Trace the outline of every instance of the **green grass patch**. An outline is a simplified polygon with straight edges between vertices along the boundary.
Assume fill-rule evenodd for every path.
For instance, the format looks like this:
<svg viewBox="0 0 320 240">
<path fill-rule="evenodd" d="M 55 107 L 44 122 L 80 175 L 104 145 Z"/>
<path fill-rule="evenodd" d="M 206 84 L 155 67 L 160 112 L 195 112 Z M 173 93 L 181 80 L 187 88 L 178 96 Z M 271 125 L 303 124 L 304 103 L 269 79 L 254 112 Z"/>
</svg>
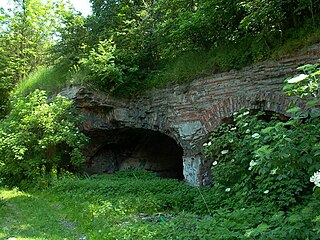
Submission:
<svg viewBox="0 0 320 240">
<path fill-rule="evenodd" d="M 62 69 L 58 69 L 57 67 L 40 67 L 33 72 L 26 78 L 21 81 L 17 86 L 15 92 L 16 95 L 26 95 L 32 92 L 36 89 L 46 90 L 50 95 L 60 90 L 70 84 L 70 80 L 68 80 L 67 76 L 67 72 Z"/>
<path fill-rule="evenodd" d="M 293 29 L 289 31 L 286 33 L 288 40 L 286 41 L 281 45 L 275 48 L 272 53 L 272 58 L 278 59 L 284 56 L 289 54 L 293 54 L 302 49 L 307 48 L 307 47 L 320 42 L 320 29 L 318 28 L 309 28 L 305 28 L 297 29 Z"/>
<path fill-rule="evenodd" d="M 192 187 L 176 180 L 161 179 L 150 173 L 129 171 L 112 175 L 96 176 L 84 178 L 74 177 L 67 177 L 56 181 L 53 186 L 43 191 L 22 192 L 16 189 L 0 189 L 0 239 L 12 238 L 21 239 L 148 239 L 272 239 L 317 239 L 320 229 L 320 220 L 319 199 L 316 195 L 308 198 L 304 205 L 299 205 L 285 211 L 277 209 L 272 203 L 265 205 L 258 203 L 250 206 L 234 204 L 235 194 L 225 192 L 223 188 L 218 186 L 198 188 Z"/>
<path fill-rule="evenodd" d="M 37 194 L 30 194 L 19 191 L 15 189 L 13 190 L 1 189 L 0 193 L 3 203 L 0 207 L 0 239 L 7 239 L 11 238 L 22 239 L 77 239 L 81 236 L 81 231 L 75 227 L 74 223 L 70 222 L 62 211 L 59 211 L 59 207 L 58 203 L 50 201 L 50 199 L 43 197 L 38 197 Z"/>
<path fill-rule="evenodd" d="M 181 84 L 189 82 L 196 78 L 213 74 L 219 72 L 227 71 L 233 68 L 238 69 L 242 68 L 252 61 L 251 56 L 248 56 L 248 52 L 250 55 L 249 47 L 246 42 L 242 42 L 240 48 L 238 43 L 222 46 L 218 48 L 214 48 L 209 51 L 186 52 L 169 63 L 165 63 L 162 70 L 159 73 L 152 75 L 146 80 L 145 85 L 147 89 L 164 87 L 173 83 L 177 83 Z"/>
</svg>

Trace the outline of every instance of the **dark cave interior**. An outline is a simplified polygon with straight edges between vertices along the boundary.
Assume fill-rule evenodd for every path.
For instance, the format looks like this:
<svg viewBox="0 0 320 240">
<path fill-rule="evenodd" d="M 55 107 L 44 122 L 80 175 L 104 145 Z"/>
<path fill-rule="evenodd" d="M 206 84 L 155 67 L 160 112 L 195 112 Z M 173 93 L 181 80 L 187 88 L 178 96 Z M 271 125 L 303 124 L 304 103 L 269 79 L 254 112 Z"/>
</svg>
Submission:
<svg viewBox="0 0 320 240">
<path fill-rule="evenodd" d="M 143 129 L 124 128 L 126 129 L 121 129 L 105 131 L 101 131 L 89 135 L 96 146 L 94 151 L 87 162 L 87 169 L 88 173 L 93 174 L 113 173 L 120 171 L 135 169 L 151 171 L 156 173 L 159 177 L 170 178 L 183 179 L 183 163 L 182 159 L 183 153 L 183 149 L 178 145 L 174 139 L 162 133 L 155 131 Z"/>
</svg>

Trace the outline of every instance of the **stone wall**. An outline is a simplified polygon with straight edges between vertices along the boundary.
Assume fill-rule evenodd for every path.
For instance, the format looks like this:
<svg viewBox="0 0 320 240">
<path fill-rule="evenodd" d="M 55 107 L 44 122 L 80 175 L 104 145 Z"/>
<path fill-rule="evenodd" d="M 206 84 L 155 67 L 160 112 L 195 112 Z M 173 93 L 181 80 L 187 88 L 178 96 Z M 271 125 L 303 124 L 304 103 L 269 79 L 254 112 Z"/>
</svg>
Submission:
<svg viewBox="0 0 320 240">
<path fill-rule="evenodd" d="M 252 109 L 261 109 L 285 114 L 286 107 L 290 100 L 281 91 L 284 79 L 294 75 L 297 67 L 309 63 L 316 63 L 320 57 L 320 43 L 301 51 L 293 56 L 287 56 L 277 60 L 268 60 L 237 70 L 216 74 L 206 77 L 197 79 L 186 85 L 177 85 L 164 89 L 151 91 L 144 95 L 131 99 L 114 99 L 101 93 L 89 91 L 83 88 L 66 89 L 65 94 L 75 99 L 75 104 L 86 119 L 83 125 L 84 131 L 88 132 L 126 128 L 134 128 L 147 129 L 161 132 L 174 139 L 183 149 L 183 172 L 185 180 L 192 185 L 203 185 L 210 184 L 211 180 L 210 167 L 211 161 L 203 156 L 202 145 L 208 138 L 208 134 L 226 118 L 231 116 L 233 112 L 245 107 Z"/>
</svg>

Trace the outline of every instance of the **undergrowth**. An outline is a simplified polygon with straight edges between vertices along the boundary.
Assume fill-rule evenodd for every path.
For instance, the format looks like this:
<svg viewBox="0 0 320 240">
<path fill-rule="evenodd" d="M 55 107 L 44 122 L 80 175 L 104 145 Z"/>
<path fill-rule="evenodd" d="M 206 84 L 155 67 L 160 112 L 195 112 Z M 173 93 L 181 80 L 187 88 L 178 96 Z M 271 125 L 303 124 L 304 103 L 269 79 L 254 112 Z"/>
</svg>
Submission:
<svg viewBox="0 0 320 240">
<path fill-rule="evenodd" d="M 271 202 L 267 204 L 261 202 L 254 205 L 235 204 L 235 196 L 219 188 L 219 186 L 195 188 L 178 181 L 170 179 L 161 179 L 150 173 L 139 171 L 128 171 L 113 175 L 95 176 L 83 178 L 70 176 L 56 180 L 53 186 L 44 191 L 22 192 L 16 189 L 11 190 L 5 189 L 0 189 L 0 197 L 4 198 L 0 213 L 0 238 L 7 239 L 11 237 L 18 239 L 317 239 L 320 232 L 320 214 L 319 205 L 320 195 L 317 191 L 306 199 L 304 203 L 287 210 L 281 210 Z"/>
</svg>

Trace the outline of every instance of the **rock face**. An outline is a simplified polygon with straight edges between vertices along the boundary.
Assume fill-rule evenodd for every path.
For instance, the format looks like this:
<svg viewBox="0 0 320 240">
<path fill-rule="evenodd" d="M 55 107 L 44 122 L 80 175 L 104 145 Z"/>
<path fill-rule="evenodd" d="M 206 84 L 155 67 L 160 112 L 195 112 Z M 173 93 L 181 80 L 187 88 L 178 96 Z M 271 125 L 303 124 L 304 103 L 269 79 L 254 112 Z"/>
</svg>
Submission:
<svg viewBox="0 0 320 240">
<path fill-rule="evenodd" d="M 206 185 L 211 183 L 210 166 L 213 160 L 204 158 L 202 145 L 208 138 L 208 134 L 224 120 L 243 107 L 276 112 L 284 114 L 290 99 L 282 94 L 282 84 L 284 79 L 296 73 L 296 68 L 304 64 L 317 62 L 320 55 L 320 43 L 307 49 L 294 56 L 287 56 L 277 61 L 269 60 L 238 70 L 234 70 L 198 79 L 186 85 L 175 86 L 165 89 L 151 91 L 144 95 L 129 99 L 115 99 L 102 93 L 90 91 L 84 88 L 75 88 L 66 89 L 62 94 L 74 100 L 76 106 L 85 119 L 82 128 L 92 139 L 87 151 L 88 163 L 88 171 L 93 173 L 112 172 L 123 169 L 138 168 L 153 170 L 160 175 L 182 177 L 192 185 Z"/>
</svg>

